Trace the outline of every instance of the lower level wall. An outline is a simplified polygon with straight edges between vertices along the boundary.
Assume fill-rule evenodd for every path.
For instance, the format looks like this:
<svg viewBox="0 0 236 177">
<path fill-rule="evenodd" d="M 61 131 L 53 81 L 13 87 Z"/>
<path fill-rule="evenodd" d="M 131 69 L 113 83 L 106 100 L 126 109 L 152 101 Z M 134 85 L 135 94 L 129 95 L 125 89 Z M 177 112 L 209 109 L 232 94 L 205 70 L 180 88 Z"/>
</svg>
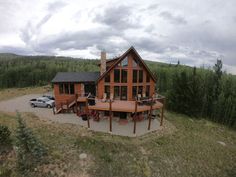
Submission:
<svg viewBox="0 0 236 177">
<path fill-rule="evenodd" d="M 81 89 L 81 85 L 80 83 L 76 83 L 75 82 L 74 87 L 75 94 L 60 94 L 59 89 L 59 84 L 54 84 L 54 91 L 53 89 L 55 98 L 55 104 L 67 103 L 66 102 L 66 101 L 72 99 L 70 98 L 75 97 L 76 92 L 78 94 L 80 94 L 82 90 Z"/>
</svg>

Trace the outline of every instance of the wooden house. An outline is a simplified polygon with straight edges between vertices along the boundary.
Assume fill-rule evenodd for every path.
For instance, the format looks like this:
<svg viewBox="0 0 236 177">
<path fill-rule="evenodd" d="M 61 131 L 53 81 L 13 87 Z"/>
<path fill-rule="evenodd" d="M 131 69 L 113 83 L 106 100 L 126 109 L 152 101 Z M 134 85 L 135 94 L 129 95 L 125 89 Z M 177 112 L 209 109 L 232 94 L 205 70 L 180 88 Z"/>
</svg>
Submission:
<svg viewBox="0 0 236 177">
<path fill-rule="evenodd" d="M 107 60 L 105 51 L 101 51 L 101 60 L 99 65 L 100 69 L 100 72 L 80 72 L 72 73 L 70 72 L 58 73 L 52 81 L 54 88 L 55 101 L 56 105 L 55 113 L 59 113 L 71 109 L 78 113 L 81 107 L 79 105 L 81 104 L 85 106 L 87 112 L 92 111 L 96 111 L 105 112 L 109 117 L 115 116 L 124 119 L 132 115 L 140 113 L 149 112 L 153 110 L 163 108 L 163 101 L 162 101 L 155 97 L 155 93 L 156 79 L 147 66 L 134 47 L 132 47 L 119 57 L 113 59 Z M 95 101 L 90 104 L 91 98 Z"/>
</svg>

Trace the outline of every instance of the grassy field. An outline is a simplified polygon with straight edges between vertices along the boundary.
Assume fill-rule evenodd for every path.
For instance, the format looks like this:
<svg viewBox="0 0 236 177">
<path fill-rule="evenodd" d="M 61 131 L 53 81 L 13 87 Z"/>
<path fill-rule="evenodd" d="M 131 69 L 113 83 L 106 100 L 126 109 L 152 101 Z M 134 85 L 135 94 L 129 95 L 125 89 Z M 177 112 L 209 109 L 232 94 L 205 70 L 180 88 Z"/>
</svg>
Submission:
<svg viewBox="0 0 236 177">
<path fill-rule="evenodd" d="M 51 86 L 47 85 L 49 86 L 35 87 L 18 88 L 2 89 L 0 89 L 0 101 L 1 101 L 12 98 L 19 96 L 20 96 L 33 93 L 35 94 L 40 93 L 45 93 L 51 91 L 52 91 L 52 90 Z"/>
<path fill-rule="evenodd" d="M 236 132 L 225 127 L 202 119 L 192 119 L 186 116 L 168 112 L 166 114 L 165 127 L 159 134 L 153 133 L 137 138 L 129 138 L 100 133 L 94 133 L 87 130 L 76 125 L 66 124 L 61 124 L 43 121 L 34 115 L 29 113 L 21 114 L 28 125 L 49 150 L 48 159 L 48 163 L 38 167 L 32 172 L 32 176 L 69 176 L 73 177 L 78 176 L 85 177 L 89 176 L 106 177 L 111 177 L 115 176 L 120 177 L 154 177 L 177 176 L 181 177 L 200 176 L 212 176 L 217 177 L 236 176 Z M 9 171 L 8 175 L 15 176 L 19 176 L 15 166 L 16 156 L 12 150 L 6 157 L 0 157 L 0 176 L 3 171 Z M 16 125 L 16 119 L 14 114 L 11 115 L 0 112 L 0 124 L 8 125 L 12 133 L 13 141 Z M 85 153 L 89 156 L 84 160 L 79 159 L 80 153 Z M 226 143 L 221 145 L 218 141 Z"/>
</svg>

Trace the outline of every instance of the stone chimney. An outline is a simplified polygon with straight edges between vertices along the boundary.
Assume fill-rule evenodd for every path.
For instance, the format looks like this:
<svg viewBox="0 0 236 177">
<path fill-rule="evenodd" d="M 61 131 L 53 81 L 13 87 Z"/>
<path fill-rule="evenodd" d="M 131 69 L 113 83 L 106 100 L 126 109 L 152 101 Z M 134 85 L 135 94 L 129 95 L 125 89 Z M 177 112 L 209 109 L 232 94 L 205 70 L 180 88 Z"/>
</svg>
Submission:
<svg viewBox="0 0 236 177">
<path fill-rule="evenodd" d="M 101 53 L 101 59 L 100 63 L 101 61 L 100 66 L 100 75 L 102 75 L 106 70 L 106 54 L 105 50 L 102 50 Z"/>
</svg>

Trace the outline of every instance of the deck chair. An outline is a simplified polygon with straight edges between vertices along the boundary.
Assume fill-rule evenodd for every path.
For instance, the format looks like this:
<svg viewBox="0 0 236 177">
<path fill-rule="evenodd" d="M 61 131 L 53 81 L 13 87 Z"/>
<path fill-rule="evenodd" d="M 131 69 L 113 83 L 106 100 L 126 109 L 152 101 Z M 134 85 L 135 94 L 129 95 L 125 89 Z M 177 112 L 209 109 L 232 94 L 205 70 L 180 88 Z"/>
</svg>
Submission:
<svg viewBox="0 0 236 177">
<path fill-rule="evenodd" d="M 106 102 L 107 98 L 107 93 L 104 93 L 103 96 L 102 102 Z"/>
<path fill-rule="evenodd" d="M 139 105 L 142 105 L 142 101 L 141 98 L 142 98 L 140 93 L 139 95 L 138 93 L 137 100 Z"/>
<path fill-rule="evenodd" d="M 110 95 L 110 99 L 112 103 L 114 100 L 114 96 L 112 92 Z"/>
<path fill-rule="evenodd" d="M 144 98 L 146 98 L 146 93 L 143 93 L 142 96 Z"/>
<path fill-rule="evenodd" d="M 141 101 L 141 94 L 138 94 L 138 101 Z"/>
</svg>

